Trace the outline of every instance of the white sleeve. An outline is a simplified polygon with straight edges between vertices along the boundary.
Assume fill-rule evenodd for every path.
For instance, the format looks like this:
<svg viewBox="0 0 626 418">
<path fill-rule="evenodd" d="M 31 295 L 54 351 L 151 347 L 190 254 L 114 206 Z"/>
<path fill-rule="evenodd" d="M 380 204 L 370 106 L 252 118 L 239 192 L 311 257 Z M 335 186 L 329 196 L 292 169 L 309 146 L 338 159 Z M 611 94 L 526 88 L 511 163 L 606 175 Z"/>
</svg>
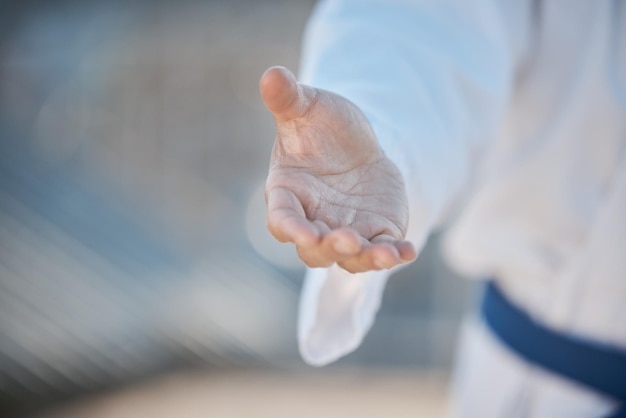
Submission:
<svg viewBox="0 0 626 418">
<path fill-rule="evenodd" d="M 463 185 L 475 150 L 494 135 L 512 87 L 514 57 L 502 12 L 492 0 L 330 0 L 319 3 L 310 20 L 305 34 L 300 76 L 301 82 L 340 94 L 355 103 L 367 116 L 386 155 L 400 168 L 406 182 L 411 210 L 409 237 L 419 249 Z M 334 267 L 309 271 L 301 297 L 299 340 L 301 353 L 307 362 L 318 365 L 330 362 L 358 347 L 371 324 L 380 303 L 388 271 L 354 275 Z"/>
</svg>

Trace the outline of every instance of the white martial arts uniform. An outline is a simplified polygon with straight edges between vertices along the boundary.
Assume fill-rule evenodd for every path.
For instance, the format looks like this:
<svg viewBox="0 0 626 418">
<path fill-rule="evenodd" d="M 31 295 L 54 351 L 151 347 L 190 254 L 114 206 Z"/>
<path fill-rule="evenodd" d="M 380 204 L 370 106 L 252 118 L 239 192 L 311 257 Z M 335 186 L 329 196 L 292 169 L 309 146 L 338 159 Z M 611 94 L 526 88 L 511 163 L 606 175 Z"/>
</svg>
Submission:
<svg viewBox="0 0 626 418">
<path fill-rule="evenodd" d="M 543 324 L 572 336 L 626 348 L 626 1 L 528 0 L 489 1 L 477 0 L 329 0 L 317 5 L 305 35 L 301 74 L 302 82 L 341 94 L 357 104 L 368 117 L 386 154 L 397 164 L 405 177 L 411 206 L 410 239 L 421 246 L 433 228 L 453 212 L 455 219 L 445 241 L 444 251 L 452 266 L 468 277 L 495 277 L 508 296 Z M 455 417 L 598 417 L 611 411 L 615 402 L 567 380 L 529 365 L 502 345 L 478 319 L 465 326 L 455 390 Z M 308 271 L 301 299 L 299 337 L 301 354 L 310 364 L 326 364 L 357 348 L 374 319 L 388 275 L 387 271 L 352 275 L 335 267 Z"/>
</svg>

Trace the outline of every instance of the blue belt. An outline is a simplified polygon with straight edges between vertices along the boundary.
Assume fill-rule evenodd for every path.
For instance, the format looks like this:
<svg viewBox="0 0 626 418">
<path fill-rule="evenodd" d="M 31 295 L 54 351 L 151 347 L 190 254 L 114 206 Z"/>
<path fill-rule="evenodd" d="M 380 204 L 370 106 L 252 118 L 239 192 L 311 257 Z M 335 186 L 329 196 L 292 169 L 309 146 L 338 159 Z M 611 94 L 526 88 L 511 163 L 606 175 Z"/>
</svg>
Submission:
<svg viewBox="0 0 626 418">
<path fill-rule="evenodd" d="M 504 295 L 495 282 L 491 281 L 487 284 L 481 308 L 481 312 L 486 322 L 493 332 L 511 349 L 529 362 L 562 376 L 570 379 L 617 400 L 622 406 L 609 418 L 619 418 L 626 417 L 626 352 L 610 347 L 575 339 L 552 330 L 536 322 L 526 313 L 515 305 Z"/>
</svg>

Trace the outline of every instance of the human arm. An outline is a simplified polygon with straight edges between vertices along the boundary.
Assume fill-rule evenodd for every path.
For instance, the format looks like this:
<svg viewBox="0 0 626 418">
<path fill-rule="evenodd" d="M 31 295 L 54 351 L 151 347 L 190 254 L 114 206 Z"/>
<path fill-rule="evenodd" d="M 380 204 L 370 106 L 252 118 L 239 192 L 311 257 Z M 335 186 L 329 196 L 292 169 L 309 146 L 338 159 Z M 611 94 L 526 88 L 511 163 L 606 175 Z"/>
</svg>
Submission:
<svg viewBox="0 0 626 418">
<path fill-rule="evenodd" d="M 495 135 L 507 103 L 522 50 L 511 34 L 517 31 L 508 24 L 499 3 L 488 1 L 392 1 L 345 0 L 321 2 L 311 19 L 305 37 L 300 81 L 331 91 L 348 99 L 365 115 L 385 156 L 399 169 L 405 185 L 410 215 L 408 238 L 418 250 L 467 182 L 475 153 Z M 311 364 L 325 364 L 357 347 L 371 324 L 381 298 L 388 272 L 373 272 L 353 275 L 334 266 L 327 269 L 312 269 L 308 271 L 301 299 L 299 335 L 301 353 Z M 515 7 L 509 7 L 506 12 L 515 14 Z M 520 9 L 528 2 L 518 2 Z"/>
</svg>

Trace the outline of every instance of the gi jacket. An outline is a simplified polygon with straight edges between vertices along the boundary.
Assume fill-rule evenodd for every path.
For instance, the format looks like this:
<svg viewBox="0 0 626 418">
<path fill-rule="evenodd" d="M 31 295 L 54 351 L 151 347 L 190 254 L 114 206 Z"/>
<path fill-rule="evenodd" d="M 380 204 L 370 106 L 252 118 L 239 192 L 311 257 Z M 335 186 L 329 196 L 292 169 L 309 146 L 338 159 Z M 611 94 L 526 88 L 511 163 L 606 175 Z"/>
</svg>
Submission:
<svg viewBox="0 0 626 418">
<path fill-rule="evenodd" d="M 319 3 L 305 33 L 301 73 L 302 82 L 341 94 L 361 108 L 372 125 L 384 152 L 403 172 L 411 207 L 409 239 L 421 247 L 432 229 L 446 220 L 451 224 L 443 249 L 451 265 L 463 275 L 479 278 L 494 277 L 510 298 L 542 323 L 570 335 L 626 349 L 626 2 L 617 1 L 445 1 L 336 0 Z M 311 364 L 324 365 L 357 348 L 373 321 L 389 271 L 352 275 L 336 267 L 308 270 L 301 298 L 299 340 L 302 357 Z"/>
</svg>

